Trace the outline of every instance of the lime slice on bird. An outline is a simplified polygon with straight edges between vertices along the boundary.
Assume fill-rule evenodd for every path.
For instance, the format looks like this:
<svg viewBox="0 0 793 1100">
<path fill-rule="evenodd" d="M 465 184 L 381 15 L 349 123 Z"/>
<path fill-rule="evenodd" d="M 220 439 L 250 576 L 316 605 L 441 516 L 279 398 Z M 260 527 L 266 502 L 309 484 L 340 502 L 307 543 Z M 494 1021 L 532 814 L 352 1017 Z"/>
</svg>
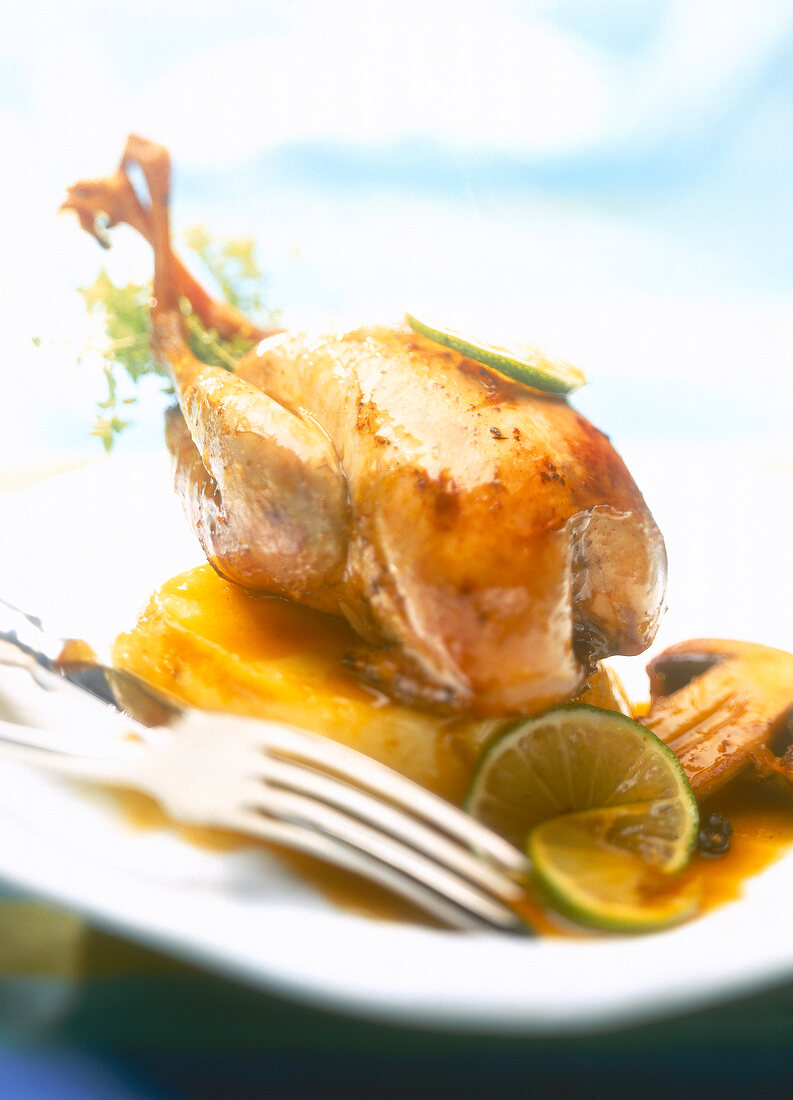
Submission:
<svg viewBox="0 0 793 1100">
<path fill-rule="evenodd" d="M 695 903 L 691 891 L 669 877 L 687 865 L 698 833 L 698 807 L 678 758 L 653 733 L 624 714 L 581 704 L 566 704 L 514 724 L 501 733 L 484 752 L 466 798 L 467 811 L 531 855 L 536 882 L 560 909 L 582 922 L 604 928 L 633 929 L 658 927 L 689 914 Z"/>
<path fill-rule="evenodd" d="M 585 375 L 577 368 L 563 360 L 549 356 L 537 348 L 529 345 L 502 346 L 482 341 L 448 328 L 439 327 L 428 323 L 410 314 L 406 314 L 406 320 L 410 327 L 424 336 L 442 345 L 453 349 L 465 356 L 483 364 L 495 372 L 536 389 L 556 394 L 567 394 L 584 385 L 586 381 Z"/>
</svg>

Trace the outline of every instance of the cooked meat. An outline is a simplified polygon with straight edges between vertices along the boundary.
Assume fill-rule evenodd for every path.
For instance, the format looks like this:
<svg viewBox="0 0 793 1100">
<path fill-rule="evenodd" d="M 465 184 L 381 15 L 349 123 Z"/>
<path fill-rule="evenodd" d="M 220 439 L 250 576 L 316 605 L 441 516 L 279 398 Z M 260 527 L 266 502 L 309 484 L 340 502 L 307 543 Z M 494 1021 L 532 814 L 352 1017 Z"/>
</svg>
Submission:
<svg viewBox="0 0 793 1100">
<path fill-rule="evenodd" d="M 223 575 L 246 587 L 281 594 L 320 610 L 346 617 L 361 636 L 361 648 L 352 658 L 363 674 L 395 695 L 482 713 L 522 713 L 565 698 L 576 692 L 595 661 L 612 653 L 640 653 L 654 638 L 665 591 L 666 559 L 663 540 L 632 477 L 606 437 L 562 399 L 518 385 L 404 327 L 375 327 L 323 336 L 276 334 L 264 339 L 233 373 L 197 361 L 186 347 L 177 296 L 197 297 L 197 311 L 208 312 L 207 299 L 171 252 L 168 227 L 169 158 L 163 147 L 131 137 L 119 173 L 141 166 L 151 195 L 147 207 L 115 177 L 75 185 L 67 202 L 90 230 L 98 214 L 134 225 L 151 241 L 155 256 L 153 326 L 155 351 L 173 379 L 180 410 L 169 417 L 168 440 L 175 457 L 177 485 L 208 558 Z"/>
</svg>

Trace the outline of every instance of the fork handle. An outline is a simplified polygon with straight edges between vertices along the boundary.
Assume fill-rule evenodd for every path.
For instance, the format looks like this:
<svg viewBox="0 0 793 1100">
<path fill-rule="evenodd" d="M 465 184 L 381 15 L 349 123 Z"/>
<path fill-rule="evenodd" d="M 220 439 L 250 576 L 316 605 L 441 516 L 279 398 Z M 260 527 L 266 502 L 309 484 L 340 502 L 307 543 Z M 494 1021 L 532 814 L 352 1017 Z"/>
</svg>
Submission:
<svg viewBox="0 0 793 1100">
<path fill-rule="evenodd" d="M 122 784 L 130 779 L 132 765 L 146 749 L 136 742 L 113 742 L 109 753 L 107 741 L 103 744 L 97 736 L 69 734 L 67 747 L 62 733 L 20 725 L 0 719 L 0 753 L 3 757 L 66 777 L 80 779 L 100 785 Z"/>
</svg>

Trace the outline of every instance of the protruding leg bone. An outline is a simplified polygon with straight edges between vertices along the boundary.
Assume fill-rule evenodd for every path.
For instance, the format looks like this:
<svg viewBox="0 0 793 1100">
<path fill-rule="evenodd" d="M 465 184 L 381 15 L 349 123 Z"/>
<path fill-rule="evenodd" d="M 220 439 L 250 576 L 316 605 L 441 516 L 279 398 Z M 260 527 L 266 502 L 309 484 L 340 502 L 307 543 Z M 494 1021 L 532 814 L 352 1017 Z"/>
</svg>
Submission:
<svg viewBox="0 0 793 1100">
<path fill-rule="evenodd" d="M 168 153 L 163 147 L 133 135 L 128 140 L 119 169 L 105 178 L 81 181 L 67 189 L 67 198 L 60 210 L 75 210 L 83 229 L 92 235 L 106 249 L 110 244 L 105 228 L 126 223 L 136 230 L 154 247 L 154 229 L 153 206 L 144 206 L 137 194 L 127 172 L 133 164 L 141 167 L 153 202 L 148 175 L 156 182 L 158 173 L 166 172 L 166 209 L 167 201 Z M 227 303 L 213 299 L 184 266 L 167 242 L 172 279 L 178 295 L 185 297 L 206 328 L 217 331 L 222 338 L 229 339 L 239 333 L 254 341 L 258 341 L 274 333 L 277 329 L 264 329 L 254 324 Z"/>
<path fill-rule="evenodd" d="M 83 226 L 97 237 L 96 216 L 102 211 L 112 224 L 124 221 L 138 229 L 152 245 L 154 253 L 153 345 L 158 358 L 172 378 L 182 415 L 169 418 L 168 437 L 176 464 L 176 478 L 188 515 L 210 560 L 222 574 L 249 587 L 278 592 L 323 610 L 336 609 L 335 586 L 341 583 L 347 556 L 349 521 L 345 482 L 332 443 L 314 420 L 282 406 L 261 389 L 227 371 L 195 359 L 186 343 L 178 301 L 180 293 L 186 293 L 194 307 L 211 308 L 209 323 L 218 328 L 218 307 L 193 281 L 171 251 L 168 212 L 170 161 L 165 148 L 132 136 L 128 142 L 119 171 L 108 179 L 79 184 L 71 189 L 65 207 L 76 210 Z M 129 169 L 140 168 L 149 192 L 150 206 L 142 205 L 129 179 Z M 225 318 L 233 331 L 258 332 L 231 310 Z"/>
</svg>

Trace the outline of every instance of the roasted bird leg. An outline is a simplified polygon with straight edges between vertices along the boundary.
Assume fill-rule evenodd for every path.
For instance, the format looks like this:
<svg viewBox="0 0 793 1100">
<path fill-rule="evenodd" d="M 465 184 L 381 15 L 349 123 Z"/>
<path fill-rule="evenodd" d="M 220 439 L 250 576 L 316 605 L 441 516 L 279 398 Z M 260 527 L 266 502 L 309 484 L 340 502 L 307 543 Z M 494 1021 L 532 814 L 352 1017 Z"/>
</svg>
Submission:
<svg viewBox="0 0 793 1100">
<path fill-rule="evenodd" d="M 154 347 L 173 379 L 181 411 L 169 418 L 168 439 L 177 460 L 177 483 L 208 558 L 222 574 L 247 587 L 278 593 L 348 619 L 362 637 L 361 650 L 351 658 L 363 675 L 397 696 L 481 713 L 524 713 L 575 694 L 595 662 L 611 653 L 638 653 L 652 641 L 663 604 L 667 566 L 663 540 L 636 486 L 606 437 L 565 402 L 504 379 L 405 328 L 379 326 L 323 336 L 280 334 L 264 340 L 230 374 L 195 360 L 186 347 L 176 298 L 197 293 L 171 252 L 168 236 L 168 156 L 160 147 L 131 138 L 120 172 L 139 164 L 150 188 L 150 209 L 116 205 L 111 218 L 129 221 L 151 241 L 155 254 Z M 73 187 L 71 204 L 88 228 L 103 182 Z M 117 180 L 111 193 L 125 193 Z"/>
<path fill-rule="evenodd" d="M 187 482 L 187 502 L 194 524 L 207 534 L 212 557 L 226 577 L 254 587 L 266 587 L 325 609 L 325 592 L 340 580 L 346 556 L 347 515 L 344 483 L 331 445 L 316 424 L 283 408 L 260 390 L 223 369 L 200 362 L 189 352 L 178 302 L 180 292 L 188 292 L 192 304 L 202 306 L 211 299 L 202 291 L 195 297 L 196 280 L 188 279 L 170 247 L 168 204 L 171 164 L 165 148 L 131 137 L 125 151 L 119 175 L 128 181 L 124 188 L 114 176 L 112 192 L 95 183 L 92 203 L 109 194 L 120 196 L 111 213 L 115 221 L 125 220 L 144 233 L 154 251 L 153 347 L 161 364 L 171 375 L 192 445 L 181 449 L 185 429 L 172 419 L 169 434 Z M 149 191 L 151 206 L 143 209 L 126 177 L 132 165 L 140 166 Z M 84 185 L 77 185 L 82 198 L 83 217 L 90 211 Z M 228 316 L 226 326 L 248 326 Z M 214 305 L 206 314 L 216 320 Z"/>
<path fill-rule="evenodd" d="M 151 245 L 154 238 L 153 211 L 141 204 L 126 170 L 137 161 L 149 163 L 152 171 L 156 171 L 157 158 L 169 155 L 162 147 L 132 135 L 128 140 L 119 169 L 113 174 L 102 179 L 82 181 L 67 189 L 67 197 L 60 210 L 74 210 L 84 228 L 106 249 L 110 245 L 105 229 L 123 223 L 133 226 Z M 191 274 L 171 248 L 169 244 L 171 276 L 178 294 L 188 299 L 193 310 L 207 329 L 216 331 L 227 340 L 239 333 L 253 341 L 259 341 L 279 330 L 272 328 L 265 329 L 255 324 L 227 303 L 213 299 Z"/>
</svg>

